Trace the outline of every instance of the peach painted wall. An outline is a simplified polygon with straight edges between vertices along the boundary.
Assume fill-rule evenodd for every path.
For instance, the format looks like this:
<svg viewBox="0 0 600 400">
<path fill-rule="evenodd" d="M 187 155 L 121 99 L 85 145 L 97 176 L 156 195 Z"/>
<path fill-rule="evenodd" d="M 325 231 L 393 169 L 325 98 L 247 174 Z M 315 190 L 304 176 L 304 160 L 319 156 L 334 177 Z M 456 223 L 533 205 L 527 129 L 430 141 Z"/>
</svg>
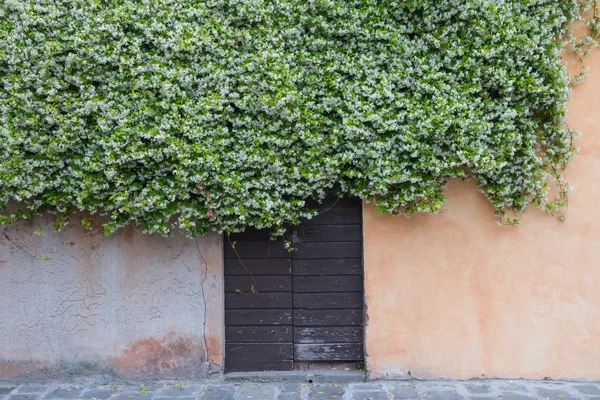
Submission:
<svg viewBox="0 0 600 400">
<path fill-rule="evenodd" d="M 368 367 L 372 377 L 428 377 L 469 378 L 476 377 L 579 378 L 600 379 L 600 50 L 589 55 L 591 77 L 573 90 L 569 111 L 568 125 L 582 132 L 581 150 L 567 171 L 567 179 L 575 187 L 570 199 L 567 222 L 562 223 L 533 208 L 522 218 L 520 227 L 503 227 L 498 225 L 491 205 L 476 189 L 472 182 L 451 182 L 447 189 L 447 204 L 443 213 L 435 215 L 419 215 L 408 218 L 382 215 L 371 205 L 365 205 L 365 287 L 368 309 L 366 340 Z"/>
</svg>

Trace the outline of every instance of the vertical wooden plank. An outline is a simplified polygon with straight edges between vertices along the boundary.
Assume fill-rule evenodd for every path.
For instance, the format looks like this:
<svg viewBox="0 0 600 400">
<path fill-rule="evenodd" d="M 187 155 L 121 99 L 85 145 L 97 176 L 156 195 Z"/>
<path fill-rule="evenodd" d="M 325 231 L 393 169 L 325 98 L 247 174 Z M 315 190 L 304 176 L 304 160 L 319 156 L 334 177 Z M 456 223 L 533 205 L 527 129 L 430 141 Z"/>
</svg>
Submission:
<svg viewBox="0 0 600 400">
<path fill-rule="evenodd" d="M 361 201 L 346 202 L 344 207 L 338 207 L 335 199 L 326 199 L 333 207 L 310 220 L 304 220 L 299 226 L 292 229 L 292 245 L 295 249 L 292 259 L 294 322 L 294 361 L 358 361 L 364 359 L 363 332 L 363 273 L 362 260 L 363 246 Z"/>
<path fill-rule="evenodd" d="M 242 233 L 234 234 L 229 238 L 224 238 L 225 292 L 225 368 L 227 372 L 246 371 L 293 370 L 292 286 L 291 255 L 284 247 L 282 240 L 272 241 L 268 239 L 268 232 L 263 230 L 249 229 Z M 231 245 L 235 241 L 235 248 Z"/>
</svg>

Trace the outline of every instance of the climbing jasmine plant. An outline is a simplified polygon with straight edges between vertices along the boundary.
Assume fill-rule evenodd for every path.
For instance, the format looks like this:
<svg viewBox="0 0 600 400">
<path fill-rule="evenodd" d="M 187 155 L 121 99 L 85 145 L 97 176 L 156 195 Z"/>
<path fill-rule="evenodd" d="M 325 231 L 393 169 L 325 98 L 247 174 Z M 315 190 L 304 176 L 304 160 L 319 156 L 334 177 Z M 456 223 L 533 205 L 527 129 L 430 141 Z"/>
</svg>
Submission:
<svg viewBox="0 0 600 400">
<path fill-rule="evenodd" d="M 57 214 L 58 229 L 77 211 L 110 216 L 103 228 L 107 234 L 129 224 L 141 225 L 146 231 L 167 234 L 177 227 L 195 237 L 211 230 L 233 232 L 249 226 L 281 228 L 284 223 L 315 215 L 304 203 L 307 198 L 323 198 L 330 188 L 371 201 L 384 213 L 438 212 L 444 203 L 444 187 L 451 178 L 475 179 L 503 222 L 514 223 L 505 212 L 520 214 L 532 203 L 558 216 L 567 203 L 568 187 L 562 175 L 573 154 L 575 133 L 564 124 L 570 81 L 559 55 L 567 42 L 583 55 L 596 40 L 581 42 L 570 35 L 570 27 L 584 12 L 597 9 L 596 2 L 563 0 L 0 0 L 0 207 L 14 203 L 26 206 L 22 211 L 4 212 L 1 219 L 7 223 L 47 211 Z M 590 37 L 598 34 L 598 21 L 595 13 L 589 25 Z M 559 187 L 558 198 L 547 199 L 551 187 Z"/>
</svg>

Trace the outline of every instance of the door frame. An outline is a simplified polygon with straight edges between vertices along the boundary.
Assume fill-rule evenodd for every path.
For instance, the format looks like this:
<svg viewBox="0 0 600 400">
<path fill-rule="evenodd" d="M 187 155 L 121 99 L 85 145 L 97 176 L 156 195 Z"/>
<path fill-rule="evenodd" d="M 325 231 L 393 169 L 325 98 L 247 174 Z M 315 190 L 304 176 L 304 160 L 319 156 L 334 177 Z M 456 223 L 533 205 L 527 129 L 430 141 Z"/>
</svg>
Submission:
<svg viewBox="0 0 600 400">
<path fill-rule="evenodd" d="M 225 288 L 225 234 L 219 235 L 221 248 L 220 251 L 221 261 L 220 265 L 221 269 L 221 285 L 219 285 L 221 289 L 221 320 L 220 329 L 221 333 L 219 363 L 221 371 L 224 375 L 246 374 L 254 372 L 261 372 L 259 373 L 269 372 L 278 373 L 284 371 L 259 371 L 237 372 L 228 372 L 226 369 L 226 361 L 227 357 L 226 344 L 225 297 L 226 293 Z M 365 225 L 364 221 L 365 213 L 365 204 L 364 200 L 360 200 L 361 228 L 361 255 L 360 259 L 362 267 L 362 315 L 363 319 L 361 327 L 362 333 L 362 348 L 363 354 L 362 367 L 362 371 L 366 376 L 368 373 L 368 364 L 367 343 L 368 307 L 366 295 L 365 280 Z M 207 342 L 207 355 L 210 360 L 210 355 Z M 293 372 L 305 372 L 303 371 L 290 371 Z"/>
</svg>

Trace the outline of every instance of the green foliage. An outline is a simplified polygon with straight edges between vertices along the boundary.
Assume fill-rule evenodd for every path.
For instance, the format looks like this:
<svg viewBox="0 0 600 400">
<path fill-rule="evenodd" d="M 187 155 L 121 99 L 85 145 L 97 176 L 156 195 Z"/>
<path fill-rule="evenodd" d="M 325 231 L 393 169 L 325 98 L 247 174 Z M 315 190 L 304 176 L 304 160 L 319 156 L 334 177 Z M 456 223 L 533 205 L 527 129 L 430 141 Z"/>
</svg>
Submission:
<svg viewBox="0 0 600 400">
<path fill-rule="evenodd" d="M 577 84 L 586 78 L 588 69 L 584 64 L 586 56 L 595 48 L 599 46 L 600 30 L 600 8 L 598 0 L 585 0 L 578 3 L 579 11 L 576 15 L 576 19 L 575 26 L 583 27 L 582 34 L 578 35 L 572 30 L 567 33 L 564 41 L 577 56 L 577 61 L 580 67 L 580 72 L 575 76 L 571 78 L 571 84 Z"/>
<path fill-rule="evenodd" d="M 507 210 L 520 215 L 531 202 L 552 213 L 565 207 L 568 186 L 561 176 L 574 151 L 574 133 L 564 125 L 569 79 L 559 57 L 571 25 L 586 6 L 572 0 L 191 0 L 0 0 L 0 207 L 16 201 L 27 206 L 30 213 L 55 212 L 58 230 L 75 211 L 110 215 L 103 229 L 108 234 L 128 224 L 141 224 L 146 231 L 168 234 L 175 226 L 196 237 L 210 230 L 233 232 L 249 226 L 282 228 L 283 224 L 314 215 L 304 204 L 305 198 L 322 198 L 330 187 L 377 203 L 379 210 L 394 214 L 439 211 L 445 200 L 443 189 L 450 178 L 474 178 L 502 219 Z M 547 201 L 548 183 L 555 182 L 561 190 L 557 200 Z M 4 214 L 0 222 L 10 223 L 26 214 Z M 91 228 L 91 220 L 83 220 L 83 227 Z"/>
</svg>

